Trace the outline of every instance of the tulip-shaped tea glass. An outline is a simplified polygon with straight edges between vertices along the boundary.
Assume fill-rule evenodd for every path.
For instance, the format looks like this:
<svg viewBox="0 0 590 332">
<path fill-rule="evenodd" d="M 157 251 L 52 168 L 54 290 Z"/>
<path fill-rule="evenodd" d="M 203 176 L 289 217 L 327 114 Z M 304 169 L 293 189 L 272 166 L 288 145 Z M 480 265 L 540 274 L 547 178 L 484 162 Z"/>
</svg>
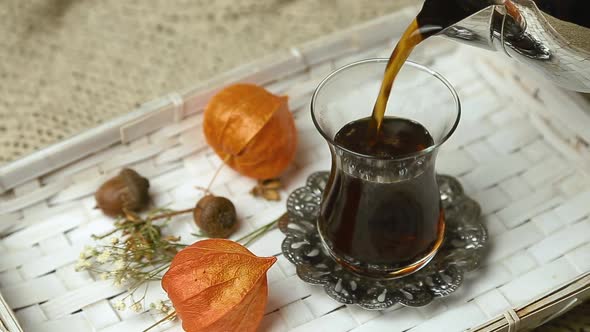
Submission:
<svg viewBox="0 0 590 332">
<path fill-rule="evenodd" d="M 311 107 L 314 124 L 328 143 L 332 158 L 331 174 L 323 195 L 318 223 L 319 234 L 326 249 L 340 264 L 358 274 L 376 278 L 398 278 L 414 272 L 426 265 L 434 256 L 440 247 L 444 237 L 445 223 L 435 171 L 435 164 L 437 153 L 442 144 L 450 138 L 459 123 L 460 115 L 460 102 L 456 92 L 449 82 L 439 74 L 423 66 L 408 61 L 397 77 L 387 107 L 386 117 L 417 124 L 431 135 L 433 144 L 417 152 L 396 156 L 367 155 L 353 151 L 336 142 L 335 138 L 338 132 L 349 123 L 370 116 L 388 59 L 371 59 L 350 64 L 329 75 L 319 86 L 313 95 Z"/>
</svg>

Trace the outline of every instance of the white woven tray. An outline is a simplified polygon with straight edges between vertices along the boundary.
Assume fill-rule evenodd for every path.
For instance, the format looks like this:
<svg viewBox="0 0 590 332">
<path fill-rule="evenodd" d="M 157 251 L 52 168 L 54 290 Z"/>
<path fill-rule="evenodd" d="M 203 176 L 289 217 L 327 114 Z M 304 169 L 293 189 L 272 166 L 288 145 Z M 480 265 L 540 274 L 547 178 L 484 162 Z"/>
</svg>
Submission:
<svg viewBox="0 0 590 332">
<path fill-rule="evenodd" d="M 397 306 L 381 313 L 339 304 L 324 294 L 322 288 L 305 284 L 296 277 L 294 267 L 279 254 L 283 235 L 276 229 L 250 247 L 258 255 L 278 255 L 278 261 L 269 272 L 269 302 L 260 331 L 459 331 L 479 326 L 481 331 L 508 331 L 508 326 L 532 327 L 574 306 L 590 295 L 590 185 L 589 172 L 590 112 L 581 99 L 558 89 L 498 54 L 485 53 L 436 38 L 417 51 L 413 58 L 438 70 L 456 86 L 463 103 L 463 119 L 457 132 L 440 154 L 438 171 L 459 177 L 469 194 L 481 203 L 493 245 L 481 269 L 468 275 L 460 291 L 420 309 Z M 148 103 L 133 113 L 0 169 L 0 222 L 0 292 L 12 311 L 0 302 L 0 331 L 141 331 L 160 318 L 157 314 L 114 311 L 113 304 L 123 295 L 120 289 L 85 272 L 73 271 L 81 247 L 92 242 L 89 235 L 110 230 L 112 221 L 94 210 L 93 193 L 97 186 L 124 166 L 131 166 L 152 180 L 151 193 L 159 207 L 188 208 L 202 195 L 193 186 L 206 185 L 220 161 L 206 145 L 200 130 L 202 108 L 213 92 L 231 81 L 246 81 L 262 84 L 275 93 L 288 94 L 301 140 L 295 163 L 284 176 L 287 186 L 284 195 L 302 184 L 312 171 L 329 169 L 329 152 L 311 122 L 308 102 L 319 81 L 337 67 L 365 57 L 387 57 L 393 45 L 392 36 L 400 35 L 415 11 L 409 9 L 236 70 L 202 86 Z M 247 192 L 255 183 L 225 167 L 213 188 L 214 193 L 230 197 L 235 203 L 242 224 L 236 238 L 284 213 L 284 203 L 270 203 L 254 199 Z M 189 218 L 173 222 L 167 232 L 182 235 L 184 243 L 191 243 L 196 227 Z M 148 302 L 166 296 L 157 283 L 150 288 Z M 162 326 L 156 330 L 181 331 L 178 321 Z M 428 92 L 416 92 L 417 100 Z"/>
</svg>

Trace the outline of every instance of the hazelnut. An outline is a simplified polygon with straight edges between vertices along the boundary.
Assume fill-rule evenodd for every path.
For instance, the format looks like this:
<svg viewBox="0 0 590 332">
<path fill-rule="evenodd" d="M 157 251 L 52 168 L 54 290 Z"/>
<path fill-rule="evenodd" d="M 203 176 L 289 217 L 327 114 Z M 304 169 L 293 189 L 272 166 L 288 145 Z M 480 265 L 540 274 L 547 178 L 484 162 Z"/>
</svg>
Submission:
<svg viewBox="0 0 590 332">
<path fill-rule="evenodd" d="M 227 198 L 210 195 L 208 195 L 199 200 L 193 212 L 193 216 L 196 224 L 207 236 L 215 238 L 227 238 L 234 232 L 237 222 L 236 210 L 232 202 Z"/>
<path fill-rule="evenodd" d="M 127 211 L 140 211 L 148 206 L 150 199 L 148 190 L 150 185 L 148 180 L 140 175 L 135 171 L 131 169 L 125 168 L 116 176 L 108 180 L 100 186 L 95 194 L 95 198 L 97 203 L 97 207 L 101 209 L 104 214 L 113 217 L 121 216 Z"/>
</svg>

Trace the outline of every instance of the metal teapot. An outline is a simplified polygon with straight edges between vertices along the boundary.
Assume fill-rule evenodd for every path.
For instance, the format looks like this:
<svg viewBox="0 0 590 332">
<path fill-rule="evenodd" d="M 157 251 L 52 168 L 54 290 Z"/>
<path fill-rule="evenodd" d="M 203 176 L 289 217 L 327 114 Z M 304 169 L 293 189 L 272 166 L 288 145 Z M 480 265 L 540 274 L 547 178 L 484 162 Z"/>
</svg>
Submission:
<svg viewBox="0 0 590 332">
<path fill-rule="evenodd" d="M 590 2 L 585 0 L 455 0 L 455 1 L 479 10 L 474 14 L 443 31 L 442 35 L 467 44 L 504 53 L 525 63 L 539 70 L 555 83 L 568 89 L 583 92 L 590 92 Z"/>
</svg>

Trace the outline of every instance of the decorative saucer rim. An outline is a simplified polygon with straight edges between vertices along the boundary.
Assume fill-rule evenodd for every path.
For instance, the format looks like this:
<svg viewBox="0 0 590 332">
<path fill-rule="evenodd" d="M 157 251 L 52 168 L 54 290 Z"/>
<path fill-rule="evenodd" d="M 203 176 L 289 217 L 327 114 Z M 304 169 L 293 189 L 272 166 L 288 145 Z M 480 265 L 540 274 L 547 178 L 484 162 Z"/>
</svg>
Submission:
<svg viewBox="0 0 590 332">
<path fill-rule="evenodd" d="M 410 275 L 395 279 L 381 279 L 362 276 L 354 273 L 338 264 L 323 246 L 317 231 L 316 222 L 323 189 L 327 181 L 329 172 L 315 172 L 308 177 L 305 186 L 295 189 L 287 199 L 287 217 L 280 219 L 279 228 L 286 236 L 282 243 L 281 248 L 284 256 L 295 265 L 298 277 L 306 283 L 323 286 L 325 292 L 332 298 L 344 304 L 355 304 L 369 310 L 383 310 L 399 303 L 406 306 L 419 307 L 429 304 L 433 299 L 450 295 L 462 285 L 464 273 L 474 270 L 479 264 L 485 252 L 488 236 L 485 226 L 480 222 L 481 210 L 479 204 L 465 194 L 459 180 L 447 175 L 437 175 L 441 197 L 441 201 L 446 214 L 447 226 L 444 243 L 440 250 L 424 268 Z"/>
</svg>

